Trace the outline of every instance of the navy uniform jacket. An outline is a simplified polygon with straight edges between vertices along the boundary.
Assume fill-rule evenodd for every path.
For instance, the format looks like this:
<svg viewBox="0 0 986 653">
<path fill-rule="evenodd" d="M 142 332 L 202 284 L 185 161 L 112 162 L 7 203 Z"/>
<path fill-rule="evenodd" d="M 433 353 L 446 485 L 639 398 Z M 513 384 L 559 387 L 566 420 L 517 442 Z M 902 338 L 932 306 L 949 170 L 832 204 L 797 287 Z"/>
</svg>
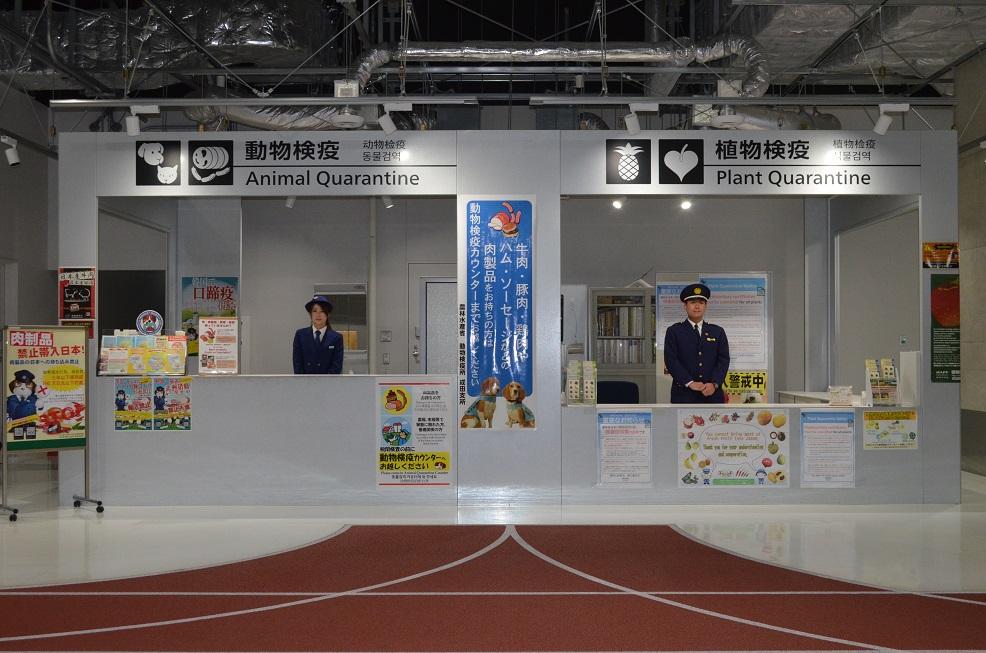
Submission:
<svg viewBox="0 0 986 653">
<path fill-rule="evenodd" d="M 293 345 L 293 366 L 295 374 L 340 374 L 342 369 L 344 349 L 342 335 L 328 327 L 318 347 L 315 346 L 313 328 L 310 326 L 296 330 Z"/>
<path fill-rule="evenodd" d="M 703 322 L 701 338 L 696 337 L 695 331 L 691 323 L 686 320 L 669 326 L 666 332 L 664 351 L 665 367 L 672 377 L 671 403 L 724 403 L 725 399 L 722 387 L 729 365 L 729 357 L 728 344 L 725 332 L 720 326 Z M 689 389 L 685 385 L 692 381 L 707 383 L 711 382 L 717 385 L 716 392 L 706 398 L 701 392 Z"/>
</svg>

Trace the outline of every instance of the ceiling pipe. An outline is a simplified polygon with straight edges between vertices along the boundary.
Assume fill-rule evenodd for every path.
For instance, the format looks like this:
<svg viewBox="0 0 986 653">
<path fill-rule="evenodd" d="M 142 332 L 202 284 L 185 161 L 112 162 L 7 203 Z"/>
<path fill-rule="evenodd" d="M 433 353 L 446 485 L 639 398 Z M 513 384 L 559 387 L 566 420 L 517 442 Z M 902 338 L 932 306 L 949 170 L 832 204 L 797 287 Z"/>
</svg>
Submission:
<svg viewBox="0 0 986 653">
<path fill-rule="evenodd" d="M 599 45 L 586 43 L 560 43 L 523 45 L 517 42 L 464 42 L 460 43 L 409 43 L 406 48 L 378 48 L 367 53 L 358 66 L 356 76 L 361 89 L 365 88 L 376 70 L 391 61 L 454 61 L 543 62 L 554 61 L 577 62 L 601 62 L 603 52 Z M 607 63 L 639 62 L 684 66 L 694 62 L 703 63 L 738 55 L 746 72 L 740 93 L 745 96 L 762 96 L 768 91 L 770 77 L 763 56 L 754 42 L 740 38 L 728 38 L 697 45 L 686 42 L 670 45 L 613 42 L 606 45 L 605 54 Z"/>
</svg>

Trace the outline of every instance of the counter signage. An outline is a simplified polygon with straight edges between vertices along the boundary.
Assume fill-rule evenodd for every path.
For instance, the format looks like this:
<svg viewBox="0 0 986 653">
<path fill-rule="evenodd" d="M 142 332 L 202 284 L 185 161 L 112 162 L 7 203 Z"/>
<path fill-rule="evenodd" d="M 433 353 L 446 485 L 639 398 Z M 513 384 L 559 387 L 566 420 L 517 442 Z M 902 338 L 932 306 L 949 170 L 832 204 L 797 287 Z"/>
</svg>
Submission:
<svg viewBox="0 0 986 653">
<path fill-rule="evenodd" d="M 533 240 L 534 206 L 532 200 L 504 198 L 493 200 L 467 200 L 463 225 L 465 272 L 460 274 L 460 372 L 459 405 L 463 415 L 460 424 L 463 428 L 535 428 L 535 410 L 533 380 L 534 355 L 533 310 Z"/>
<path fill-rule="evenodd" d="M 918 414 L 916 410 L 875 411 L 868 410 L 863 412 L 863 444 L 865 450 L 917 450 L 919 446 Z"/>
<path fill-rule="evenodd" d="M 191 395 L 191 377 L 155 377 L 115 378 L 114 412 L 114 431 L 189 431 L 191 427 L 192 412 Z"/>
<path fill-rule="evenodd" d="M 166 194 L 210 195 L 219 192 L 226 195 L 364 195 L 379 193 L 408 194 L 446 194 L 455 187 L 455 135 L 404 133 L 387 136 L 379 133 L 315 132 L 282 133 L 229 133 L 224 138 L 189 136 L 176 140 L 143 140 L 120 145 L 130 149 L 126 162 L 133 172 L 123 178 L 132 180 L 132 187 L 150 195 L 166 187 L 173 189 Z M 104 178 L 107 185 L 119 183 L 110 175 Z"/>
<path fill-rule="evenodd" d="M 10 326 L 4 332 L 4 385 L 8 387 L 4 425 L 8 451 L 78 447 L 85 446 L 87 433 L 86 383 L 87 379 L 87 335 L 85 329 L 76 327 L 31 326 Z"/>
<path fill-rule="evenodd" d="M 377 485 L 383 487 L 437 486 L 447 487 L 452 485 L 455 475 L 452 465 L 454 460 L 453 431 L 452 383 L 448 380 L 421 380 L 428 377 L 411 377 L 404 379 L 381 379 L 376 382 L 375 396 L 377 418 L 375 438 L 377 454 Z"/>
<path fill-rule="evenodd" d="M 810 410 L 801 410 L 801 488 L 855 488 L 855 476 L 854 411 Z"/>
<path fill-rule="evenodd" d="M 651 410 L 604 410 L 600 409 L 597 414 L 598 460 L 598 486 L 651 485 L 652 415 Z"/>
<path fill-rule="evenodd" d="M 914 193 L 920 186 L 920 151 L 917 139 L 892 136 L 878 136 L 871 132 L 764 132 L 709 131 L 705 132 L 645 132 L 630 139 L 614 139 L 611 135 L 562 134 L 562 193 L 607 193 L 619 192 L 656 194 L 700 193 L 705 194 L 813 195 Z"/>
<path fill-rule="evenodd" d="M 239 348 L 238 343 L 238 319 L 234 317 L 210 317 L 208 318 L 199 318 L 198 322 L 200 331 L 198 335 L 200 347 L 200 355 L 199 374 L 234 374 L 238 373 Z"/>
<path fill-rule="evenodd" d="M 762 408 L 756 409 L 739 406 L 721 405 L 714 408 L 687 408 L 678 410 L 678 486 L 682 488 L 693 487 L 789 487 L 789 439 L 788 411 Z"/>
<path fill-rule="evenodd" d="M 930 321 L 931 361 L 931 381 L 935 383 L 961 383 L 960 330 L 960 278 L 958 274 L 930 274 L 930 305 L 931 317 Z"/>
</svg>

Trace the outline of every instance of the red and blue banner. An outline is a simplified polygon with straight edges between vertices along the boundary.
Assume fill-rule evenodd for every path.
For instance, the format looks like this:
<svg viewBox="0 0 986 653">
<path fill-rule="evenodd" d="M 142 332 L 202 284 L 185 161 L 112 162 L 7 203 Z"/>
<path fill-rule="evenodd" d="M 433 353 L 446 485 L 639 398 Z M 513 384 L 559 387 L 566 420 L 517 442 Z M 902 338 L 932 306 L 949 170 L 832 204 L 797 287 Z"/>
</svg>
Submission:
<svg viewBox="0 0 986 653">
<path fill-rule="evenodd" d="M 493 396 L 491 388 L 495 387 L 503 397 L 518 395 L 525 397 L 533 395 L 533 203 L 528 200 L 473 200 L 466 202 L 465 253 L 465 363 L 466 391 L 470 397 Z M 507 426 L 533 427 L 534 418 L 529 409 L 524 415 L 518 406 L 516 414 L 519 420 Z"/>
</svg>

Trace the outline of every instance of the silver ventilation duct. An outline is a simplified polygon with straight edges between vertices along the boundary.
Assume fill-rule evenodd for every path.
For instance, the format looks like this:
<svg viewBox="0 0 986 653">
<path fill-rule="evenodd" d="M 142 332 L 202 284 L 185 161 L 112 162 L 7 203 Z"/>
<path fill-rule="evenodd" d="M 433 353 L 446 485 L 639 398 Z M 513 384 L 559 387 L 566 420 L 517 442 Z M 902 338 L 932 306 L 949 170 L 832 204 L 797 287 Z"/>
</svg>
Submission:
<svg viewBox="0 0 986 653">
<path fill-rule="evenodd" d="M 126 72 L 137 69 L 130 88 L 155 88 L 174 82 L 166 72 L 194 66 L 211 67 L 189 42 L 172 29 L 158 13 L 144 7 L 132 10 L 50 11 L 52 43 L 55 55 L 68 66 L 84 71 L 110 88 L 123 88 L 127 82 Z M 322 7 L 304 0 L 260 0 L 200 2 L 196 0 L 167 0 L 160 3 L 162 9 L 188 30 L 197 42 L 226 65 L 253 64 L 265 67 L 293 66 L 302 62 L 313 49 L 312 45 L 323 43 L 335 34 L 335 23 L 341 9 L 336 5 Z M 49 68 L 28 51 L 17 71 L 16 83 L 28 90 L 49 90 L 79 88 L 79 84 Z M 31 33 L 38 19 L 39 12 L 3 12 L 0 19 L 25 36 Z M 18 49 L 0 48 L 0 76 L 11 74 L 20 54 Z M 45 44 L 47 24 L 43 22 L 37 29 L 36 42 Z"/>
<path fill-rule="evenodd" d="M 719 115 L 712 118 L 709 122 L 710 126 L 723 129 L 767 131 L 772 130 L 841 130 L 841 123 L 837 117 L 831 114 L 816 112 L 812 113 L 743 106 L 741 107 L 726 107 Z"/>
<path fill-rule="evenodd" d="M 528 46 L 515 42 L 465 42 L 461 43 L 409 43 L 406 48 L 382 48 L 373 50 L 364 56 L 358 67 L 356 77 L 362 90 L 368 84 L 375 70 L 392 61 L 458 61 L 524 63 L 539 62 L 600 62 L 603 52 L 598 45 L 586 43 L 545 43 Z M 762 96 L 768 89 L 769 77 L 763 57 L 754 43 L 748 39 L 735 38 L 715 41 L 707 44 L 696 45 L 684 40 L 681 45 L 659 45 L 643 43 L 609 43 L 604 51 L 607 63 L 653 63 L 674 66 L 685 66 L 694 62 L 703 63 L 738 55 L 746 71 L 740 90 L 743 95 Z"/>
<path fill-rule="evenodd" d="M 590 112 L 580 112 L 577 116 L 577 124 L 579 130 L 608 130 L 610 129 L 607 123 L 597 114 Z"/>
</svg>

